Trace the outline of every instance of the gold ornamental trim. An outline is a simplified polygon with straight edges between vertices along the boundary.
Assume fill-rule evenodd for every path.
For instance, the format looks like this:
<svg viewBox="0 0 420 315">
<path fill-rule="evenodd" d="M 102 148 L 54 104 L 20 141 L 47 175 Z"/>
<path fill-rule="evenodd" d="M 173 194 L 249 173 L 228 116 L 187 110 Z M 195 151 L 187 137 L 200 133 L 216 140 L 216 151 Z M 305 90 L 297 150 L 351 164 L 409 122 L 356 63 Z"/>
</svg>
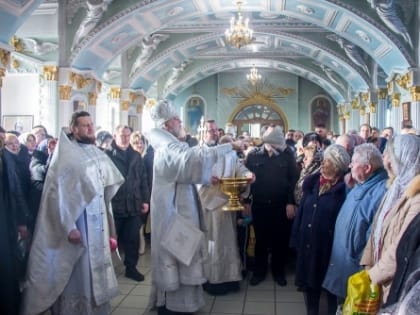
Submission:
<svg viewBox="0 0 420 315">
<path fill-rule="evenodd" d="M 50 81 L 57 81 L 58 79 L 58 67 L 56 66 L 44 66 L 43 69 L 43 73 L 45 80 Z"/>
<path fill-rule="evenodd" d="M 366 115 L 366 106 L 362 105 L 364 106 L 360 106 L 359 110 L 360 116 L 362 116 Z"/>
<path fill-rule="evenodd" d="M 385 100 L 387 98 L 388 94 L 388 89 L 386 88 L 381 88 L 377 90 L 377 96 L 379 100 Z"/>
<path fill-rule="evenodd" d="M 60 85 L 59 88 L 59 94 L 60 100 L 70 100 L 70 98 L 72 90 L 72 86 L 66 85 Z"/>
<path fill-rule="evenodd" d="M 369 105 L 369 112 L 372 113 L 376 113 L 377 105 L 375 102 L 371 102 Z"/>
<path fill-rule="evenodd" d="M 0 61 L 3 66 L 3 67 L 7 67 L 9 63 L 10 59 L 10 51 L 5 50 L 0 48 Z"/>
<path fill-rule="evenodd" d="M 97 102 L 97 98 L 98 96 L 96 92 L 90 92 L 89 91 L 88 96 L 89 105 L 94 106 L 96 106 Z"/>
<path fill-rule="evenodd" d="M 122 101 L 121 102 L 121 110 L 126 111 L 128 111 L 130 103 L 128 100 L 124 100 Z"/>
<path fill-rule="evenodd" d="M 356 98 L 352 100 L 351 103 L 351 108 L 354 110 L 358 110 L 360 107 L 359 103 L 359 99 L 357 98 Z"/>
<path fill-rule="evenodd" d="M 111 87 L 110 89 L 109 96 L 113 99 L 120 99 L 121 95 L 121 88 L 117 87 Z"/>
<path fill-rule="evenodd" d="M 401 93 L 393 93 L 392 96 L 392 106 L 396 108 L 400 106 L 400 103 Z"/>
<path fill-rule="evenodd" d="M 72 72 L 71 72 L 69 76 L 69 80 L 72 85 L 75 83 L 78 90 L 83 89 L 95 81 L 94 79 L 90 78 L 85 78 L 83 75 Z"/>
<path fill-rule="evenodd" d="M 420 102 L 420 86 L 414 86 L 410 88 L 411 98 L 412 98 L 412 102 Z"/>
<path fill-rule="evenodd" d="M 408 89 L 408 86 L 412 84 L 412 82 L 410 72 L 407 72 L 406 74 L 398 76 L 395 80 L 400 87 L 406 90 Z"/>
<path fill-rule="evenodd" d="M 5 73 L 5 69 L 1 68 L 0 69 L 0 88 L 2 87 L 3 81 L 3 76 L 4 78 L 6 71 Z"/>
</svg>

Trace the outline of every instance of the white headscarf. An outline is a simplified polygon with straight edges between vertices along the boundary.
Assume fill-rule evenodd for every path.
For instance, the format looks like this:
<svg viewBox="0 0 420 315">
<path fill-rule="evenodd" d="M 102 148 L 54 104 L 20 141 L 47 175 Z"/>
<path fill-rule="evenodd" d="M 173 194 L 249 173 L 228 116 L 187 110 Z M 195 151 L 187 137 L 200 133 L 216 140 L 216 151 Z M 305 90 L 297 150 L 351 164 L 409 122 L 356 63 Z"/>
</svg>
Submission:
<svg viewBox="0 0 420 315">
<path fill-rule="evenodd" d="M 385 196 L 381 207 L 378 211 L 378 218 L 376 228 L 374 232 L 375 252 L 375 262 L 379 259 L 380 244 L 379 244 L 383 222 L 386 215 L 396 204 L 403 194 L 411 180 L 417 175 L 420 174 L 420 138 L 410 134 L 398 135 L 392 140 L 388 141 L 386 150 L 388 150 L 391 160 L 391 164 L 395 177 Z"/>
</svg>

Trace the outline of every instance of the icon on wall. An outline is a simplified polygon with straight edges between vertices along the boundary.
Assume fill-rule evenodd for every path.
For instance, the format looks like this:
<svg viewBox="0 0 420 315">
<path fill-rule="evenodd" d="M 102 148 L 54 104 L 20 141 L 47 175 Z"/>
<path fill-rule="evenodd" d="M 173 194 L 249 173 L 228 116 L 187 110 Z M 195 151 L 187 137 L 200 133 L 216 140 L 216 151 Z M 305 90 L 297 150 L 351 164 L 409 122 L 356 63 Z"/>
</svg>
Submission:
<svg viewBox="0 0 420 315">
<path fill-rule="evenodd" d="M 192 97 L 188 100 L 186 108 L 186 128 L 188 132 L 192 135 L 196 135 L 198 131 L 198 129 L 200 125 L 200 120 L 203 115 L 204 117 L 204 104 L 203 100 L 199 97 Z"/>
<path fill-rule="evenodd" d="M 311 115 L 312 119 L 311 130 L 314 130 L 316 126 L 321 125 L 325 125 L 326 129 L 330 131 L 331 109 L 331 104 L 329 99 L 323 96 L 318 96 L 312 101 L 311 106 Z"/>
<path fill-rule="evenodd" d="M 28 132 L 31 131 L 33 124 L 33 116 L 31 115 L 4 115 L 2 121 L 2 127 L 7 131 L 16 131 L 20 133 L 24 132 Z"/>
</svg>

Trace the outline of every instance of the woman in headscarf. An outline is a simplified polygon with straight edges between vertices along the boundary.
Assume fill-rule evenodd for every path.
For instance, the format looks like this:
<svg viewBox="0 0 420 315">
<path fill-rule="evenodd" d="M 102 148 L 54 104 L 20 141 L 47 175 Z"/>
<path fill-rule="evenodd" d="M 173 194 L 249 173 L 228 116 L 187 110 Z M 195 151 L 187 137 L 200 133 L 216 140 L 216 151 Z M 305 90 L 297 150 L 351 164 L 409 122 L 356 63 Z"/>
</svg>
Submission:
<svg viewBox="0 0 420 315">
<path fill-rule="evenodd" d="M 36 140 L 35 136 L 31 133 L 27 132 L 23 133 L 18 137 L 19 142 L 24 145 L 25 145 L 28 150 L 29 155 L 31 156 L 33 152 L 36 148 Z"/>
<path fill-rule="evenodd" d="M 296 248 L 297 253 L 296 276 L 295 283 L 304 293 L 307 315 L 318 315 L 320 298 L 322 290 L 321 286 L 328 267 L 333 240 L 334 228 L 337 215 L 345 199 L 345 186 L 343 178 L 351 159 L 343 146 L 332 144 L 325 151 L 319 172 L 307 177 L 302 186 L 303 194 L 293 226 L 291 238 L 291 246 Z M 325 290 L 328 300 L 328 314 L 335 314 L 337 306 L 337 300 L 335 296 Z"/>
<path fill-rule="evenodd" d="M 388 141 L 384 154 L 384 165 L 388 172 L 390 186 L 376 214 L 370 237 L 361 260 L 361 265 L 367 267 L 370 278 L 372 282 L 380 285 L 382 289 L 382 302 L 386 301 L 388 296 L 389 290 L 396 271 L 396 249 L 399 242 L 407 227 L 420 211 L 420 190 L 419 186 L 420 180 L 420 138 L 413 135 L 400 135 Z"/>
</svg>

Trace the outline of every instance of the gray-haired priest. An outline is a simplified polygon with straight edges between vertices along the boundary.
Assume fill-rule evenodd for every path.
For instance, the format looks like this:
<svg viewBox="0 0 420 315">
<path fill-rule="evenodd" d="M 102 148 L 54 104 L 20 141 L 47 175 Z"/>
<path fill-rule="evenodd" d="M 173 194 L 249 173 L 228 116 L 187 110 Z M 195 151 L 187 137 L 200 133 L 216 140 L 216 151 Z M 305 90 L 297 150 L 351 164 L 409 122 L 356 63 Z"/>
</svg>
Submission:
<svg viewBox="0 0 420 315">
<path fill-rule="evenodd" d="M 161 100 L 151 110 L 151 115 L 158 128 L 152 129 L 149 134 L 149 141 L 155 151 L 153 176 L 153 187 L 151 199 L 151 218 L 152 226 L 151 230 L 152 270 L 152 287 L 151 305 L 158 307 L 158 314 L 188 314 L 198 311 L 205 304 L 203 296 L 202 284 L 206 282 L 203 270 L 203 263 L 205 243 L 202 231 L 203 226 L 200 217 L 200 203 L 195 184 L 210 183 L 212 167 L 224 154 L 232 151 L 232 144 L 225 144 L 214 147 L 189 147 L 187 143 L 179 140 L 181 128 L 181 121 L 171 104 L 165 100 Z"/>
</svg>

